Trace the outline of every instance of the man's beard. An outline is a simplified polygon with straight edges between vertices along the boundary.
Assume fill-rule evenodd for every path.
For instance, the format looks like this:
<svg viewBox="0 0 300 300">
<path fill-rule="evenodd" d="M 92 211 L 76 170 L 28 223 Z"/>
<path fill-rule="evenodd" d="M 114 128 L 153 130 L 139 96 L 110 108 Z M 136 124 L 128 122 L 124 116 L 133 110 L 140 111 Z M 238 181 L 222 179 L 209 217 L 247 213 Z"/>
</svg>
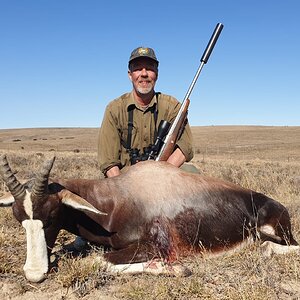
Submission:
<svg viewBox="0 0 300 300">
<path fill-rule="evenodd" d="M 147 87 L 143 87 L 138 85 L 136 88 L 136 89 L 138 92 L 139 93 L 142 95 L 146 95 L 152 93 L 154 89 L 154 84 L 150 83 Z"/>
<path fill-rule="evenodd" d="M 146 95 L 152 92 L 153 90 L 153 86 L 145 88 L 140 87 L 137 87 L 137 90 L 140 94 L 145 95 Z"/>
</svg>

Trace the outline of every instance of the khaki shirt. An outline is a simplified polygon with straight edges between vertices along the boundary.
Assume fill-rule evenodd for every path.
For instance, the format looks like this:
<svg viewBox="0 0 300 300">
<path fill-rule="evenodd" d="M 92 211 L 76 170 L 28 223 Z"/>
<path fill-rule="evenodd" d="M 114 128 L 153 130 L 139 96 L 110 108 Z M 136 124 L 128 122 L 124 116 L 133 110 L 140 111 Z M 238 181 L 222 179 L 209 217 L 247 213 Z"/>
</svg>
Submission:
<svg viewBox="0 0 300 300">
<path fill-rule="evenodd" d="M 101 171 L 105 174 L 112 166 L 119 166 L 120 169 L 130 165 L 130 160 L 129 153 L 123 145 L 127 146 L 128 122 L 128 109 L 134 106 L 133 115 L 133 124 L 131 144 L 131 149 L 136 148 L 142 150 L 149 145 L 154 143 L 155 126 L 157 129 L 161 120 L 165 120 L 171 123 L 173 122 L 179 110 L 181 105 L 175 98 L 168 95 L 158 93 L 154 96 L 146 110 L 144 110 L 136 103 L 132 92 L 127 93 L 112 101 L 107 105 L 101 127 L 99 132 L 98 145 L 98 159 Z M 186 157 L 186 161 L 190 161 L 193 157 L 192 138 L 191 130 L 189 124 L 186 124 L 185 128 L 181 136 L 177 142 L 177 145 Z M 155 125 L 154 117 L 154 112 L 157 106 L 157 121 Z"/>
</svg>

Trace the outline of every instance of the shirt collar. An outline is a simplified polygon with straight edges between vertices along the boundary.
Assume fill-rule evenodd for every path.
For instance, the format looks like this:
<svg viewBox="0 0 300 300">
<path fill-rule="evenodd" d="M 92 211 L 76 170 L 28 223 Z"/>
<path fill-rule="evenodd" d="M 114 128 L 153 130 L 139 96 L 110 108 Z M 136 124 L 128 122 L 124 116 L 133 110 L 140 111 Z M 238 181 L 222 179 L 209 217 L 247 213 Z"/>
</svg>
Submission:
<svg viewBox="0 0 300 300">
<path fill-rule="evenodd" d="M 133 91 L 130 94 L 129 92 L 129 96 L 127 104 L 127 109 L 131 106 L 135 106 L 135 108 L 140 109 L 138 104 L 137 103 L 134 98 Z M 156 104 L 157 106 L 157 102 L 158 94 L 160 93 L 155 93 L 153 97 L 150 102 L 148 107 L 147 110 L 155 106 Z"/>
</svg>

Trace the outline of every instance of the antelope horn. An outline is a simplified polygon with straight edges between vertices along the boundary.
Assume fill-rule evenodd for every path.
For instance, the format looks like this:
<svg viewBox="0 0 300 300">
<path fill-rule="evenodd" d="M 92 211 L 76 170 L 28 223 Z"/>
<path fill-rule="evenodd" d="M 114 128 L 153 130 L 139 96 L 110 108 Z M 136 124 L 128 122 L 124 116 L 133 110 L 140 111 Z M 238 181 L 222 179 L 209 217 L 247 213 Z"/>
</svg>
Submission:
<svg viewBox="0 0 300 300">
<path fill-rule="evenodd" d="M 16 200 L 20 200 L 24 198 L 25 196 L 25 190 L 24 186 L 20 183 L 14 175 L 9 165 L 5 154 L 0 157 L 0 172 L 3 179 L 9 190 L 15 199 Z"/>
<path fill-rule="evenodd" d="M 55 155 L 53 158 L 45 162 L 40 171 L 35 179 L 33 188 L 32 189 L 32 195 L 31 193 L 32 200 L 36 200 L 43 199 L 47 193 L 48 191 L 48 179 L 55 159 Z"/>
</svg>

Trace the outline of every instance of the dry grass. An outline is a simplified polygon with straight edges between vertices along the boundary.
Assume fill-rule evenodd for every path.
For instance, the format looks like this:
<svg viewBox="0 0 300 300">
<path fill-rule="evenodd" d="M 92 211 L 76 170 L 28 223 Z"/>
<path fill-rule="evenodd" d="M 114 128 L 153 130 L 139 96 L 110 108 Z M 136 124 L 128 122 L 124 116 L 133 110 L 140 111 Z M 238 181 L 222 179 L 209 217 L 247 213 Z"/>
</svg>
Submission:
<svg viewBox="0 0 300 300">
<path fill-rule="evenodd" d="M 186 278 L 176 278 L 164 276 L 156 277 L 147 275 L 129 276 L 112 276 L 104 271 L 102 263 L 92 258 L 101 257 L 102 249 L 92 248 L 86 256 L 74 257 L 61 251 L 62 246 L 75 238 L 70 234 L 62 231 L 57 240 L 55 250 L 59 266 L 51 271 L 47 280 L 40 284 L 29 284 L 24 278 L 22 269 L 25 259 L 26 242 L 23 227 L 13 218 L 11 208 L 1 208 L 0 213 L 0 299 L 75 299 L 79 298 L 86 299 L 300 299 L 300 260 L 299 253 L 267 258 L 262 256 L 258 243 L 233 254 L 221 257 L 209 258 L 192 257 L 184 262 L 192 269 L 193 275 Z M 206 128 L 194 128 L 196 155 L 193 161 L 205 175 L 221 178 L 264 193 L 278 200 L 287 206 L 292 217 L 294 237 L 300 242 L 300 127 L 208 127 Z M 97 178 L 101 177 L 96 160 L 96 137 L 97 133 L 95 129 L 56 129 L 40 130 L 0 131 L 0 153 L 7 153 L 13 169 L 18 177 L 26 179 L 32 177 L 44 159 L 56 154 L 57 158 L 52 172 L 52 176 L 67 177 Z M 0 196 L 4 191 L 4 184 L 0 180 Z"/>
</svg>

